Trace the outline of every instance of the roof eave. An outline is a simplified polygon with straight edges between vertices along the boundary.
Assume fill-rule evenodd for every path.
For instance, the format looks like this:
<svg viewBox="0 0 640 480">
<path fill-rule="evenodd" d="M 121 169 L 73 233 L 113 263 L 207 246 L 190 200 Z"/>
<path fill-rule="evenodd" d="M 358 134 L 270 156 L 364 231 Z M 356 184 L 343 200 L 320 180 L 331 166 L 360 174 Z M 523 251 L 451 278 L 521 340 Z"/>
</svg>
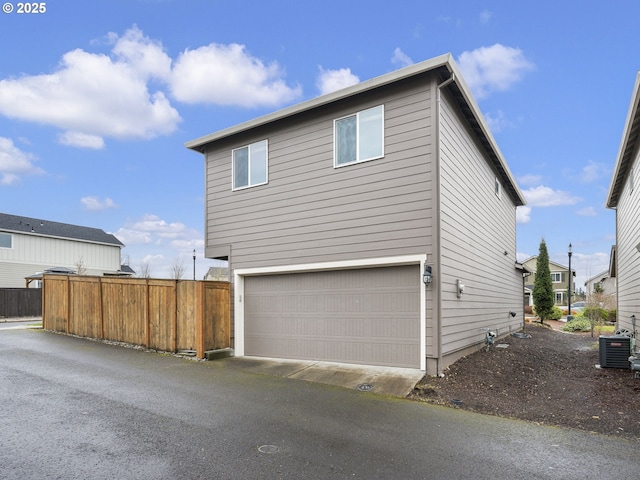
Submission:
<svg viewBox="0 0 640 480">
<path fill-rule="evenodd" d="M 451 54 L 448 53 L 410 66 L 405 68 L 370 79 L 334 92 L 311 99 L 251 120 L 198 138 L 185 143 L 185 147 L 203 154 L 205 145 L 214 141 L 263 125 L 323 106 L 357 94 L 365 92 L 393 82 L 419 74 L 451 63 Z"/>
<path fill-rule="evenodd" d="M 629 142 L 634 124 L 640 124 L 640 112 L 638 108 L 640 93 L 640 70 L 636 75 L 636 79 L 624 127 L 614 170 L 607 197 L 606 208 L 616 208 L 620 194 L 624 186 L 624 181 L 628 173 L 628 168 L 633 161 L 629 155 L 635 151 L 637 147 L 637 135 L 633 142 Z"/>
<path fill-rule="evenodd" d="M 514 200 L 516 206 L 526 205 L 526 200 L 516 183 L 492 134 L 486 123 L 479 107 L 472 95 L 450 53 L 445 54 L 357 84 L 271 113 L 257 118 L 192 140 L 185 143 L 185 147 L 204 154 L 206 144 L 276 121 L 317 108 L 389 84 L 445 66 L 455 77 L 455 84 L 478 125 L 481 134 L 486 141 L 492 159 Z"/>
</svg>

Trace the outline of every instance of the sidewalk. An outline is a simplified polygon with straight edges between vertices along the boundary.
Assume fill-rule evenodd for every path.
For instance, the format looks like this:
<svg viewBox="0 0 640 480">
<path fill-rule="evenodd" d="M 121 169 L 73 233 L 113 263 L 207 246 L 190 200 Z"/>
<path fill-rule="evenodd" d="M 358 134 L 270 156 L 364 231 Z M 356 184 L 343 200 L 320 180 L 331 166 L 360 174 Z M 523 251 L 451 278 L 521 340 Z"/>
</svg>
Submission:
<svg viewBox="0 0 640 480">
<path fill-rule="evenodd" d="M 28 317 L 12 317 L 6 318 L 0 317 L 0 323 L 19 322 L 41 322 L 43 317 L 39 316 L 30 316 Z"/>
</svg>

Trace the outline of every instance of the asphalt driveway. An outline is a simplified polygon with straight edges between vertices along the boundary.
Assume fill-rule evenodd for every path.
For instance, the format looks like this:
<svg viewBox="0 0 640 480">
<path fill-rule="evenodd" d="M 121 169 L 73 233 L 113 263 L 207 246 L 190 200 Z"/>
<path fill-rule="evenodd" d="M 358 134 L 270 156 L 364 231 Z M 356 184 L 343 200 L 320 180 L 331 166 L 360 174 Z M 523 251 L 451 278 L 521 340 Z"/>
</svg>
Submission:
<svg viewBox="0 0 640 480">
<path fill-rule="evenodd" d="M 601 436 L 541 426 L 413 402 L 370 392 L 231 368 L 223 362 L 199 362 L 34 330 L 13 329 L 0 331 L 0 462 L 3 478 L 119 478 L 326 479 L 358 478 L 517 479 L 579 479 L 634 478 L 639 470 L 638 444 Z"/>
</svg>

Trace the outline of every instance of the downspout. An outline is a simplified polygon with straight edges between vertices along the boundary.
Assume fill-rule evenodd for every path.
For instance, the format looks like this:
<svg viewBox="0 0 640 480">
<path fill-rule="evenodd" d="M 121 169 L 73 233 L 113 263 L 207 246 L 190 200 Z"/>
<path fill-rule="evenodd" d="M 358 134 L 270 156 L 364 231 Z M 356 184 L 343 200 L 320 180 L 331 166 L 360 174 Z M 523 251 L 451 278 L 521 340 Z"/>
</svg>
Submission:
<svg viewBox="0 0 640 480">
<path fill-rule="evenodd" d="M 435 117 L 436 125 L 436 152 L 435 171 L 436 179 L 435 184 L 436 188 L 435 197 L 436 201 L 435 216 L 435 239 L 434 243 L 435 257 L 435 269 L 434 276 L 438 279 L 437 283 L 438 295 L 438 300 L 435 306 L 434 314 L 436 318 L 437 356 L 437 361 L 436 372 L 438 376 L 443 374 L 442 332 L 443 330 L 442 321 L 441 282 L 442 278 L 441 271 L 441 169 L 440 119 L 441 115 L 441 90 L 451 83 L 455 81 L 455 73 L 451 71 L 448 79 L 437 85 L 436 92 L 436 113 Z"/>
</svg>

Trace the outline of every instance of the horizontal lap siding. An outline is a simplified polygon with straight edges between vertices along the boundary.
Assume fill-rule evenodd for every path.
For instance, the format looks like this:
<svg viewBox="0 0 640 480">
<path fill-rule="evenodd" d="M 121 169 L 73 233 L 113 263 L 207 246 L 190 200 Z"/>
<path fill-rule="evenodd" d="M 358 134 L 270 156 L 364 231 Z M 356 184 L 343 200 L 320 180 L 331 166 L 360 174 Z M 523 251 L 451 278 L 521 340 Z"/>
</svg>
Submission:
<svg viewBox="0 0 640 480">
<path fill-rule="evenodd" d="M 638 219 L 640 215 L 640 170 L 637 153 L 633 168 L 633 172 L 635 185 L 633 191 L 630 190 L 628 179 L 620 196 L 617 207 L 617 254 L 618 316 L 619 326 L 631 330 L 631 315 L 636 315 L 640 327 L 640 254 L 636 247 L 640 242 L 640 223 Z"/>
<path fill-rule="evenodd" d="M 465 348 L 483 340 L 485 328 L 497 329 L 499 334 L 507 333 L 522 326 L 522 277 L 515 269 L 516 243 L 514 203 L 504 188 L 500 199 L 495 195 L 494 190 L 496 173 L 484 158 L 484 150 L 474 139 L 467 124 L 443 94 L 441 125 L 441 229 L 442 241 L 441 254 L 442 342 L 444 354 Z M 458 278 L 465 286 L 465 291 L 458 300 L 456 291 Z M 514 319 L 507 314 L 514 310 L 518 315 Z"/>
<path fill-rule="evenodd" d="M 253 137 L 237 138 L 207 153 L 207 246 L 232 245 L 232 268 L 283 265 L 425 253 L 431 248 L 431 128 L 429 91 L 427 85 L 412 83 L 400 92 L 376 98 L 370 93 L 365 103 L 339 109 L 321 109 L 284 123 L 280 128 L 256 132 Z M 337 169 L 333 169 L 333 119 L 384 103 L 385 113 L 385 158 Z M 231 149 L 265 138 L 269 141 L 269 183 L 264 186 L 231 192 Z"/>
</svg>

